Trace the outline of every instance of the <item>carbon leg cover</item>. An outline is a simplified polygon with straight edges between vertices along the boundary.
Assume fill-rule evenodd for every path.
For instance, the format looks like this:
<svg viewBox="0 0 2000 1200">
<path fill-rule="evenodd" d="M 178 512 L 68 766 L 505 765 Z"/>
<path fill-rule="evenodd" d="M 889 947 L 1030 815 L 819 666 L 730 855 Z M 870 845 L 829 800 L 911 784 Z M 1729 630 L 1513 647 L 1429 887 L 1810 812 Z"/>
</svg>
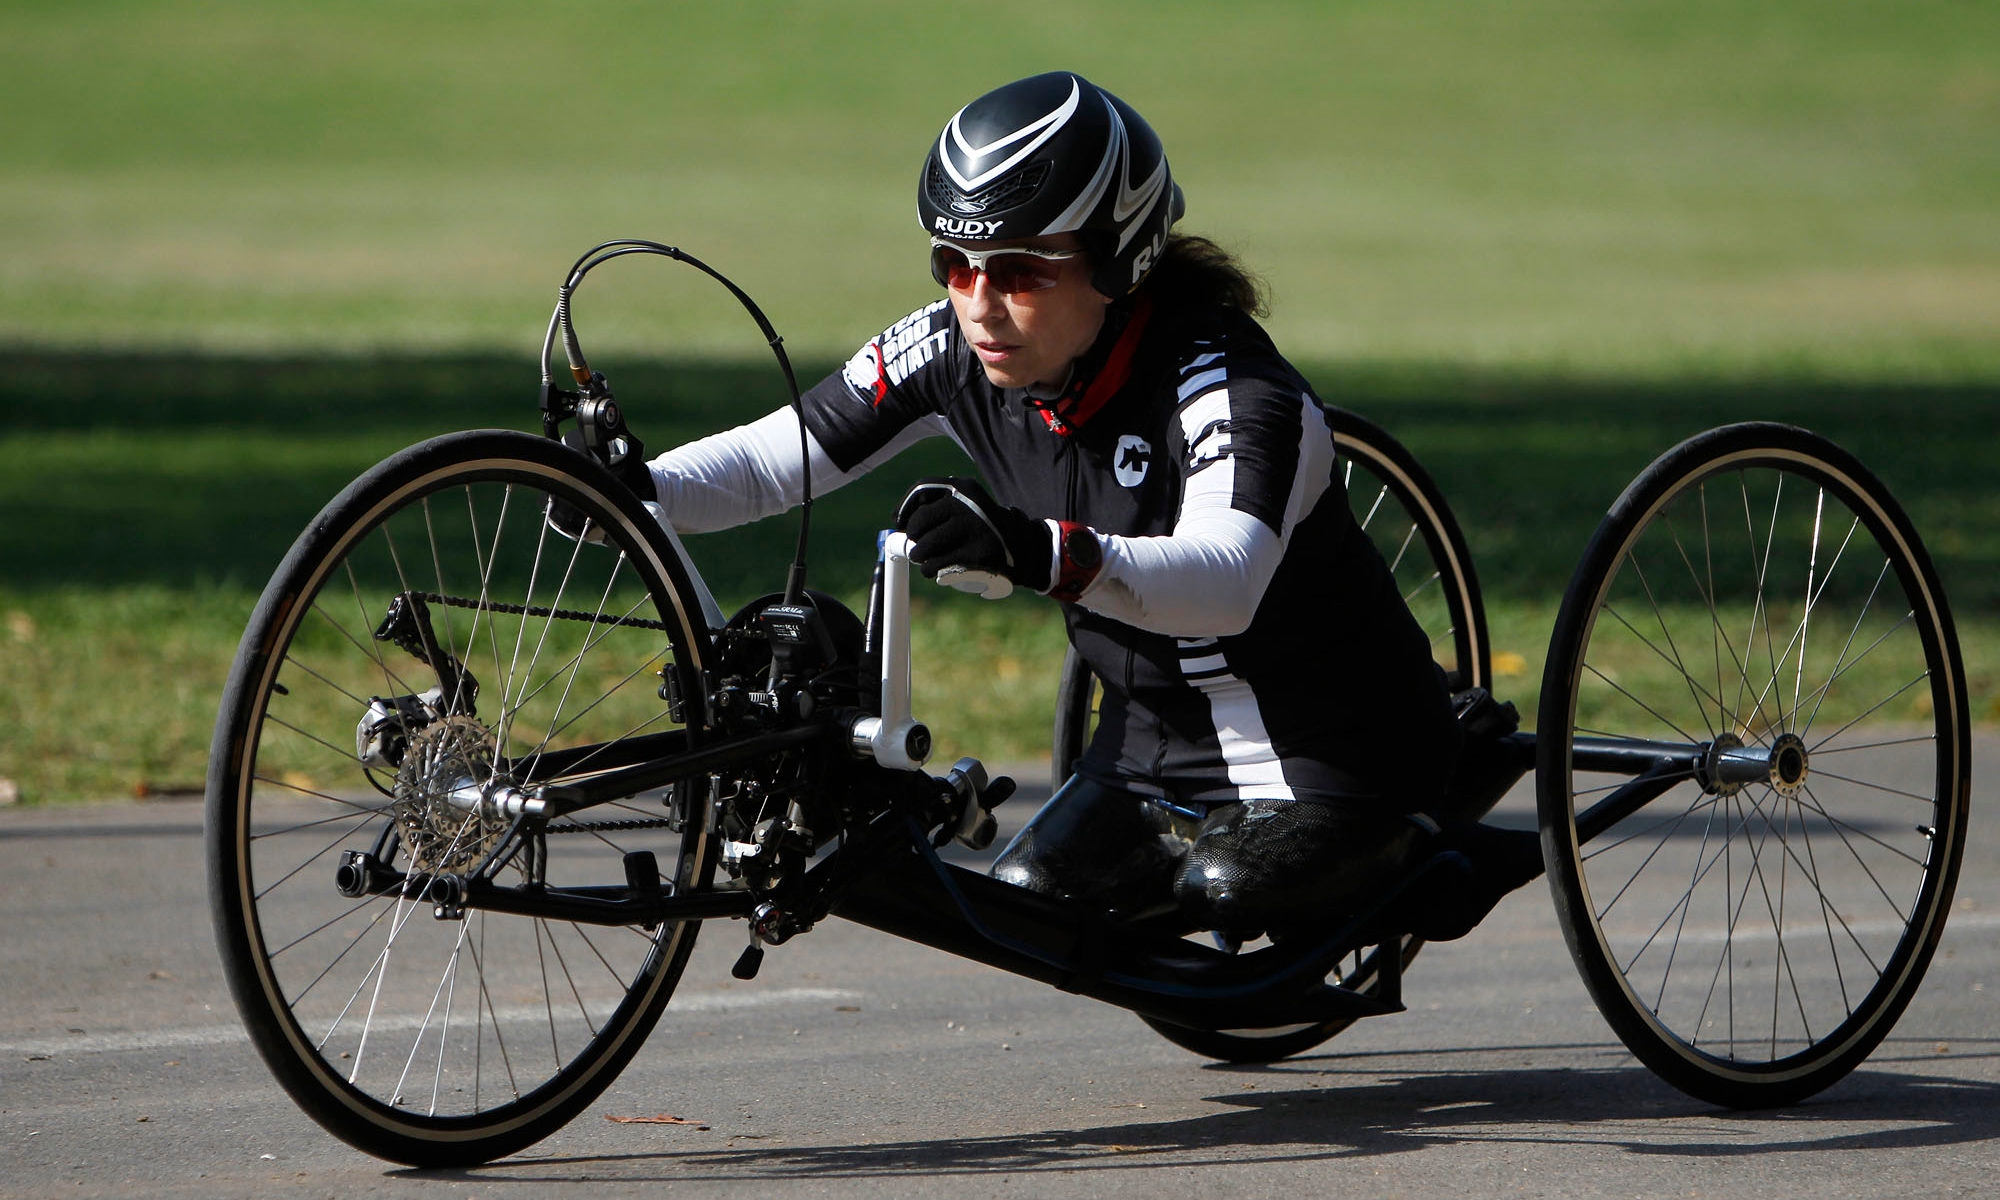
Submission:
<svg viewBox="0 0 2000 1200">
<path fill-rule="evenodd" d="M 1404 868 L 1419 835 L 1418 827 L 1377 800 L 1277 800 L 1255 799 L 1222 806 L 1210 812 L 1174 880 L 1174 892 L 1185 913 L 1200 926 L 1245 936 L 1308 925 L 1323 926 Z"/>
<path fill-rule="evenodd" d="M 1171 902 L 1175 869 L 1187 851 L 1189 829 L 1176 833 L 1176 822 L 1164 809 L 1133 793 L 1075 776 L 1056 792 L 1000 854 L 990 872 L 994 878 L 1051 896 L 1097 901 L 1116 913 L 1130 915 Z"/>
</svg>

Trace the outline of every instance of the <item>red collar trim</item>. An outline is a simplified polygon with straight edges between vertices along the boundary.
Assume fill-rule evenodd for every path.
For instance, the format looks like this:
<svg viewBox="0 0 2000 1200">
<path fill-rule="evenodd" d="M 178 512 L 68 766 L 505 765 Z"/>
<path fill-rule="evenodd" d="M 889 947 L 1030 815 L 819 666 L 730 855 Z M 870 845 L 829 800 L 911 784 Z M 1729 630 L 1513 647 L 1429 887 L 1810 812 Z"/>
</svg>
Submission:
<svg viewBox="0 0 2000 1200">
<path fill-rule="evenodd" d="M 1152 312 L 1151 298 L 1142 292 L 1136 299 L 1130 316 L 1101 366 L 1080 389 L 1073 385 L 1050 407 L 1040 408 L 1042 415 L 1049 428 L 1058 435 L 1067 436 L 1086 423 L 1116 395 L 1130 379 L 1132 362 Z"/>
</svg>

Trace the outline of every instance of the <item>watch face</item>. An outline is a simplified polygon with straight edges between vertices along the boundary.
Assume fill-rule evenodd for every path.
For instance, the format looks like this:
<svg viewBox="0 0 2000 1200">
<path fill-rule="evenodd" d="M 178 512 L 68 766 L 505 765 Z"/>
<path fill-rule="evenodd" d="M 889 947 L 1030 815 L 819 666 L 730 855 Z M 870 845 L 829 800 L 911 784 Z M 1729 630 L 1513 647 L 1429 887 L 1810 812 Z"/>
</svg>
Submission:
<svg viewBox="0 0 2000 1200">
<path fill-rule="evenodd" d="M 1102 548 L 1095 535 L 1085 528 L 1071 529 L 1065 540 L 1064 555 L 1072 564 L 1083 569 L 1094 569 L 1101 564 Z"/>
</svg>

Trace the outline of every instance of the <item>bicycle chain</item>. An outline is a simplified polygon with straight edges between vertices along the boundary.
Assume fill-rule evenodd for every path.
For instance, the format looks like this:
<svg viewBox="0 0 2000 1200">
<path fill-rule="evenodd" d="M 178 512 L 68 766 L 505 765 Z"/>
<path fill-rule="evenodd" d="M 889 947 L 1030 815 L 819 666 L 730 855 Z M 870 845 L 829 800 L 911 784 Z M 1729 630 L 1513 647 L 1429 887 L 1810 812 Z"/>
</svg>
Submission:
<svg viewBox="0 0 2000 1200">
<path fill-rule="evenodd" d="M 597 613 L 486 601 L 432 593 L 412 593 L 427 602 L 462 608 L 513 615 L 523 615 L 591 622 L 608 627 L 629 627 L 671 633 L 674 629 L 666 623 L 638 617 L 612 617 Z"/>
<path fill-rule="evenodd" d="M 541 831 L 546 834 L 623 832 L 662 828 L 672 828 L 672 821 L 668 818 L 653 818 L 598 822 L 582 822 L 562 824 L 547 824 Z"/>
</svg>

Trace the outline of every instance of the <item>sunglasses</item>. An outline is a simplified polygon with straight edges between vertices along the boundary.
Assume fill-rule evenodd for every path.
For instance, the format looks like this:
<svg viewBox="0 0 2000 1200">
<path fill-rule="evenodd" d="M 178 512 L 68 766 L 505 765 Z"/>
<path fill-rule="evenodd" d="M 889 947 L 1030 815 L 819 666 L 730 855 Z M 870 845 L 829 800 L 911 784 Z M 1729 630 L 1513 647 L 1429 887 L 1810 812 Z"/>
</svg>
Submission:
<svg viewBox="0 0 2000 1200">
<path fill-rule="evenodd" d="M 984 251 L 970 250 L 933 238 L 931 242 L 931 272 L 937 283 L 955 290 L 970 291 L 974 286 L 976 273 L 985 272 L 990 288 L 1009 295 L 1052 288 L 1059 282 L 1063 261 L 1081 256 L 1081 250 L 1047 250 L 1017 247 Z"/>
</svg>

